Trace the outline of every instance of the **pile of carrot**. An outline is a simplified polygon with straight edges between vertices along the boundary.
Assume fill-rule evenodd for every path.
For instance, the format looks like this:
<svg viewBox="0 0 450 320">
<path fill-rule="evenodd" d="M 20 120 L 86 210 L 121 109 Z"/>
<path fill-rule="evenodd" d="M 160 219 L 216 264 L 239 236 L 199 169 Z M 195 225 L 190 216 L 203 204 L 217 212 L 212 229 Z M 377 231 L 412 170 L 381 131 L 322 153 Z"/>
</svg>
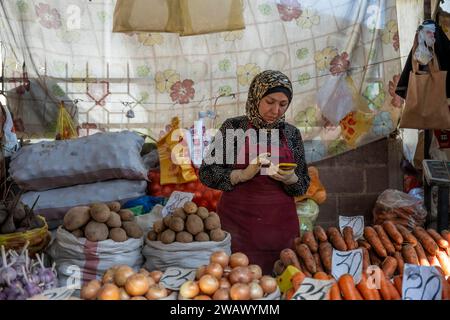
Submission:
<svg viewBox="0 0 450 320">
<path fill-rule="evenodd" d="M 325 231 L 321 226 L 316 226 L 313 231 L 306 232 L 299 238 L 295 239 L 293 247 L 284 249 L 280 254 L 280 259 L 274 264 L 274 272 L 280 276 L 287 266 L 291 265 L 299 269 L 304 276 L 313 278 L 319 273 L 319 277 L 324 274 L 331 278 L 332 256 L 333 248 L 340 251 L 347 251 L 361 248 L 363 252 L 363 274 L 371 264 L 380 267 L 383 273 L 383 279 L 380 292 L 380 297 L 385 300 L 390 296 L 397 297 L 393 290 L 397 286 L 397 294 L 401 293 L 401 281 L 405 262 L 406 263 L 424 266 L 435 266 L 441 273 L 444 280 L 443 298 L 448 299 L 450 295 L 450 280 L 445 281 L 445 277 L 450 277 L 450 232 L 445 230 L 440 233 L 433 229 L 425 229 L 421 227 L 416 227 L 411 231 L 401 225 L 397 225 L 390 221 L 385 221 L 380 225 L 368 226 L 364 228 L 364 240 L 354 241 L 353 232 L 351 227 L 344 228 L 342 233 L 336 227 L 330 227 Z M 364 299 L 370 292 L 360 285 L 355 286 Z M 342 281 L 343 288 L 353 288 L 349 283 L 350 279 L 346 277 Z M 338 281 L 341 294 L 344 295 L 344 290 Z"/>
</svg>

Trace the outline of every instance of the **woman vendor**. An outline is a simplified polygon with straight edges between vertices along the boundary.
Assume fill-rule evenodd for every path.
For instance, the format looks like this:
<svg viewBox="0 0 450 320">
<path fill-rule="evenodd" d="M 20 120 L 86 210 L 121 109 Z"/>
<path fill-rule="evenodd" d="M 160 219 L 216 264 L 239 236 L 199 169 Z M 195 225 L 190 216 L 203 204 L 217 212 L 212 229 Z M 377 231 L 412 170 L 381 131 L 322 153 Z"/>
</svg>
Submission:
<svg viewBox="0 0 450 320">
<path fill-rule="evenodd" d="M 299 224 L 294 197 L 306 193 L 310 181 L 305 160 L 304 148 L 300 131 L 295 127 L 285 122 L 285 114 L 292 100 L 293 95 L 291 80 L 281 72 L 268 70 L 257 75 L 251 83 L 246 104 L 246 115 L 228 119 L 224 122 L 206 154 L 199 173 L 201 182 L 211 188 L 224 191 L 217 209 L 224 230 L 230 233 L 232 238 L 232 252 L 242 252 L 248 255 L 251 264 L 259 264 L 265 274 L 272 274 L 274 262 L 279 259 L 280 250 L 292 247 L 294 238 L 299 236 Z M 246 132 L 244 143 L 237 142 L 239 136 L 236 132 Z M 217 154 L 218 150 L 224 152 L 218 158 Z M 228 161 L 230 152 L 232 160 Z M 252 128 L 255 135 L 250 134 Z"/>
</svg>

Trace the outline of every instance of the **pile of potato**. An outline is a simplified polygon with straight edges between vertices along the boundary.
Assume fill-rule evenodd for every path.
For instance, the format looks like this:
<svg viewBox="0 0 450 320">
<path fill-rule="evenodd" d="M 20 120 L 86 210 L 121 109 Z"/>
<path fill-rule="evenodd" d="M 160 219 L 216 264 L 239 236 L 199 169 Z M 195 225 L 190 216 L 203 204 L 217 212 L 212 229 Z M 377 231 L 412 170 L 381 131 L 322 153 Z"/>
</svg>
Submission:
<svg viewBox="0 0 450 320">
<path fill-rule="evenodd" d="M 170 215 L 161 220 L 156 221 L 153 226 L 153 230 L 150 231 L 147 236 L 148 240 L 153 241 L 160 241 L 165 244 L 169 244 L 175 242 L 186 243 L 190 243 L 194 241 L 223 241 L 226 236 L 225 232 L 221 229 L 221 223 L 218 214 L 214 212 L 210 212 L 204 207 L 199 207 L 193 202 L 186 202 L 182 208 L 178 208 Z"/>
<path fill-rule="evenodd" d="M 85 238 L 90 241 L 96 242 L 110 239 L 117 242 L 123 242 L 131 238 L 142 238 L 143 232 L 139 226 L 135 221 L 135 217 L 132 211 L 125 209 L 121 209 L 120 202 L 112 202 L 107 204 L 103 203 L 96 203 L 89 206 L 80 206 L 69 209 L 64 218 L 63 224 L 64 228 L 78 238 Z"/>
<path fill-rule="evenodd" d="M 161 271 L 154 271 L 150 272 L 143 268 L 137 273 L 130 267 L 126 265 L 119 265 L 111 268 L 106 271 L 101 280 L 92 280 L 82 287 L 80 294 L 81 299 L 88 300 L 153 300 L 164 299 L 171 295 L 172 291 L 166 288 L 159 282 L 163 274 Z"/>
</svg>

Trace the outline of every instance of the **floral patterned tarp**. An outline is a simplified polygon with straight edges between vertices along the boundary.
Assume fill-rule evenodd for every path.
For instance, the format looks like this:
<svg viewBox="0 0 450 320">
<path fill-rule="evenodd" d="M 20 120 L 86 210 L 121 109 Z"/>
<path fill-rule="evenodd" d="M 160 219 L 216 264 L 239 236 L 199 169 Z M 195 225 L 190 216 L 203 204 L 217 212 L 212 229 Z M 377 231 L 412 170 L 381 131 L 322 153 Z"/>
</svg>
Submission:
<svg viewBox="0 0 450 320">
<path fill-rule="evenodd" d="M 304 140 L 308 163 L 334 156 L 356 147 L 389 135 L 397 126 L 402 101 L 394 93 L 400 72 L 399 43 L 395 0 L 243 0 L 246 30 L 187 37 L 161 33 L 119 34 L 111 33 L 115 0 L 86 1 L 82 0 L 57 1 L 53 0 L 4 0 L 0 9 L 0 34 L 6 50 L 5 63 L 6 77 L 18 80 L 7 83 L 9 89 L 15 88 L 22 77 L 22 64 L 26 63 L 29 78 L 36 78 L 45 92 L 45 99 L 30 95 L 43 114 L 39 119 L 40 124 L 25 123 L 23 130 L 30 136 L 41 136 L 46 132 L 54 132 L 54 119 L 46 117 L 48 108 L 57 108 L 57 100 L 64 98 L 78 101 L 78 123 L 84 128 L 102 128 L 109 130 L 134 129 L 157 136 L 174 115 L 179 115 L 184 127 L 190 127 L 200 112 L 216 119 L 207 121 L 208 126 L 218 127 L 226 118 L 244 114 L 248 86 L 255 75 L 264 69 L 278 69 L 287 74 L 294 83 L 294 98 L 285 118 L 300 129 Z M 346 71 L 367 103 L 366 110 L 354 110 L 335 127 L 322 116 L 317 104 L 317 91 L 329 78 L 337 76 Z M 17 95 L 9 100 L 10 106 L 17 115 L 24 114 L 20 100 L 26 98 Z"/>
</svg>

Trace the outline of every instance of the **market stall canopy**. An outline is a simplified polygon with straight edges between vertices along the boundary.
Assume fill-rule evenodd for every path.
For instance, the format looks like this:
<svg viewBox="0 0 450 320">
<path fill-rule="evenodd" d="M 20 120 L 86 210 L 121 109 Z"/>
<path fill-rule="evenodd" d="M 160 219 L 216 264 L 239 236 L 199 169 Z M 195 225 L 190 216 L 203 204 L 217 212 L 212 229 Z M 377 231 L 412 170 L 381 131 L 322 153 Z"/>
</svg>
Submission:
<svg viewBox="0 0 450 320">
<path fill-rule="evenodd" d="M 182 36 L 206 34 L 216 32 L 241 30 L 245 28 L 245 24 L 243 14 L 243 0 L 210 0 L 206 1 L 202 0 L 118 0 L 115 8 L 114 15 L 113 32 L 164 32 L 177 33 Z"/>
</svg>

